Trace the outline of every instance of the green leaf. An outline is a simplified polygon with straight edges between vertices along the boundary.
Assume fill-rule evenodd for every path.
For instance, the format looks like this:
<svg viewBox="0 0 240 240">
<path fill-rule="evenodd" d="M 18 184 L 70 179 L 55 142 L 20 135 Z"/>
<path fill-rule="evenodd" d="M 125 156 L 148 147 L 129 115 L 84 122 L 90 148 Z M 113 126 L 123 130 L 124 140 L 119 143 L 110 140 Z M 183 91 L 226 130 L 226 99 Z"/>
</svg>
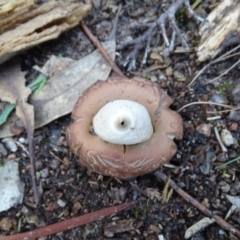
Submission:
<svg viewBox="0 0 240 240">
<path fill-rule="evenodd" d="M 36 173 L 36 177 L 38 180 L 41 176 L 40 172 L 37 171 Z"/>
<path fill-rule="evenodd" d="M 38 95 L 42 89 L 46 82 L 46 76 L 44 74 L 40 74 L 32 83 L 27 86 L 33 91 L 36 91 L 37 96 Z M 0 115 L 0 126 L 6 122 L 8 117 L 9 117 L 10 113 L 15 109 L 16 105 L 17 104 L 9 104 L 2 112 Z"/>
<path fill-rule="evenodd" d="M 32 83 L 27 86 L 33 91 L 38 91 L 39 88 L 41 88 L 40 91 L 42 88 L 43 86 L 46 82 L 46 76 L 44 74 L 40 74 Z"/>
<path fill-rule="evenodd" d="M 17 104 L 10 104 L 6 107 L 5 108 L 0 115 L 0 126 L 4 123 L 5 123 L 7 119 L 11 112 L 15 109 L 16 105 Z"/>
<path fill-rule="evenodd" d="M 218 88 L 219 95 L 220 94 L 224 93 L 223 92 L 223 87 L 220 85 Z"/>
<path fill-rule="evenodd" d="M 178 10 L 179 14 L 182 15 L 183 15 L 183 14 L 185 10 L 185 8 L 184 7 L 180 7 Z"/>
<path fill-rule="evenodd" d="M 34 91 L 36 91 L 36 95 L 38 95 L 42 89 L 46 82 L 46 77 L 39 85 L 37 89 Z"/>
<path fill-rule="evenodd" d="M 233 159 L 225 163 L 220 165 L 215 168 L 217 171 L 217 169 L 221 169 L 225 167 L 230 164 L 240 160 L 240 156 L 238 157 Z"/>
<path fill-rule="evenodd" d="M 0 162 L 0 172 L 2 170 L 3 166 L 2 162 L 1 164 Z"/>
<path fill-rule="evenodd" d="M 228 89 L 232 86 L 232 83 L 225 83 L 224 86 L 227 90 Z"/>
<path fill-rule="evenodd" d="M 201 0 L 197 0 L 192 4 L 191 8 L 192 6 L 192 10 L 194 10 L 201 2 Z"/>
<path fill-rule="evenodd" d="M 146 77 L 146 79 L 151 80 L 151 74 L 147 74 Z"/>
</svg>

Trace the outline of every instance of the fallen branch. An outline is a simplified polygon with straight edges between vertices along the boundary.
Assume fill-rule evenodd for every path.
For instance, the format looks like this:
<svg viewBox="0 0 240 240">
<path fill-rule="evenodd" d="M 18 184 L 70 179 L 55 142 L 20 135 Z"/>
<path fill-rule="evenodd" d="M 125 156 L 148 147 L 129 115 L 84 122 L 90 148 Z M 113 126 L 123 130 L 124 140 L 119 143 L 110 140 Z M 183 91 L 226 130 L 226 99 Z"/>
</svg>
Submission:
<svg viewBox="0 0 240 240">
<path fill-rule="evenodd" d="M 104 48 L 102 46 L 98 40 L 92 33 L 89 28 L 88 28 L 84 22 L 81 22 L 80 25 L 81 27 L 97 49 L 98 49 L 110 66 L 111 66 L 115 73 L 119 75 L 120 76 L 125 77 L 123 73 L 122 72 L 111 58 Z M 117 17 L 116 17 L 112 31 L 110 35 L 110 39 L 108 40 L 112 40 L 115 41 L 115 36 L 117 23 L 118 19 L 121 9 L 121 4 L 118 9 Z"/>
<path fill-rule="evenodd" d="M 199 202 L 184 191 L 172 180 L 170 180 L 170 186 L 180 195 L 189 203 L 190 203 L 198 209 L 203 213 L 216 221 L 217 224 L 222 228 L 231 232 L 235 235 L 239 237 L 240 237 L 240 231 L 236 228 L 230 224 L 220 217 L 216 215 Z M 158 181 L 164 180 L 162 181 L 166 182 L 168 179 L 168 177 L 163 173 L 159 170 L 158 170 L 153 174 L 157 177 Z"/>
<path fill-rule="evenodd" d="M 124 66 L 128 66 L 128 71 L 134 70 L 136 67 L 136 59 L 139 51 L 143 46 L 146 42 L 146 48 L 144 56 L 142 63 L 145 63 L 146 55 L 149 51 L 149 45 L 151 37 L 156 28 L 160 26 L 162 33 L 163 38 L 166 48 L 166 52 L 170 52 L 171 47 L 173 50 L 173 43 L 175 39 L 175 34 L 177 35 L 183 47 L 188 51 L 189 47 L 185 38 L 181 33 L 181 31 L 177 25 L 175 18 L 175 14 L 178 9 L 184 4 L 189 13 L 194 17 L 197 21 L 204 22 L 205 20 L 199 16 L 192 10 L 188 0 L 177 0 L 172 3 L 166 11 L 162 13 L 158 19 L 149 26 L 148 30 L 144 34 L 130 42 L 121 44 L 117 47 L 117 51 L 134 44 L 134 49 L 128 56 L 123 64 Z M 170 44 L 166 31 L 165 23 L 168 18 L 170 25 L 173 30 L 172 39 Z"/>
<path fill-rule="evenodd" d="M 138 202 L 131 202 L 123 204 L 107 208 L 97 211 L 90 213 L 77 217 L 60 222 L 46 226 L 45 227 L 26 232 L 13 235 L 9 236 L 0 236 L 0 240 L 21 240 L 25 239 L 29 240 L 42 237 L 49 235 L 56 234 L 56 233 L 71 229 L 80 226 L 90 223 L 94 221 L 100 220 L 104 217 L 111 216 L 109 215 L 115 214 L 121 211 L 131 207 L 135 205 Z"/>
</svg>

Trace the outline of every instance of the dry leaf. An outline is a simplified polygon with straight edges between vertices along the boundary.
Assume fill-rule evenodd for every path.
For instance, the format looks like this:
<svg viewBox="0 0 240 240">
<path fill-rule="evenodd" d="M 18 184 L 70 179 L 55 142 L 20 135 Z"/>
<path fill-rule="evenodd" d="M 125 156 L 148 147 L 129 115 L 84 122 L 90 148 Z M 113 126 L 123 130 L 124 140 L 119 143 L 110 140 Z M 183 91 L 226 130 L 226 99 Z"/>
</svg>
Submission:
<svg viewBox="0 0 240 240">
<path fill-rule="evenodd" d="M 238 196 L 236 196 L 226 195 L 226 198 L 230 201 L 228 202 L 232 202 L 230 203 L 235 206 L 239 209 L 240 209 L 240 197 Z"/>
<path fill-rule="evenodd" d="M 35 119 L 35 128 L 40 127 L 58 118 L 71 112 L 78 98 L 82 93 L 87 88 L 98 80 L 105 80 L 108 78 L 111 68 L 105 60 L 102 55 L 97 49 L 94 52 L 76 62 L 71 66 L 67 69 L 61 72 L 56 76 L 49 79 L 46 84 L 42 90 L 38 95 L 34 94 L 30 97 L 30 103 L 34 105 Z M 111 40 L 102 44 L 112 59 L 116 58 L 115 57 L 115 41 Z"/>
<path fill-rule="evenodd" d="M 37 70 L 43 74 L 48 77 L 53 77 L 58 74 L 62 71 L 63 71 L 67 68 L 71 67 L 71 66 L 77 61 L 70 58 L 64 57 L 59 57 L 52 55 L 42 68 L 40 68 L 37 66 L 32 67 Z"/>
<path fill-rule="evenodd" d="M 29 146 L 30 159 L 32 166 L 32 172 L 31 170 L 34 191 L 35 199 L 36 201 L 38 198 L 36 189 L 36 185 L 34 169 L 34 149 L 33 145 L 34 119 L 34 114 L 33 107 L 26 102 L 31 92 L 31 90 L 25 86 L 25 82 L 24 73 L 20 71 L 20 67 L 18 63 L 12 62 L 8 62 L 8 64 L 1 65 L 0 72 L 0 100 L 16 104 L 16 115 L 22 120 L 27 131 Z M 0 130 L 0 135 L 2 132 Z"/>
<path fill-rule="evenodd" d="M 13 0 L 9 1 L 0 1 L 0 33 L 3 35 L 0 35 L 0 63 L 5 61 L 18 52 L 54 38 L 56 38 L 63 32 L 79 24 L 79 21 L 88 14 L 91 9 L 91 5 L 74 2 L 73 0 L 61 1 L 51 0 L 40 5 L 35 4 L 34 0 Z"/>
<path fill-rule="evenodd" d="M 16 109 L 16 113 L 19 118 L 23 121 L 25 128 L 29 127 L 33 133 L 34 118 L 34 115 L 33 106 L 32 106 L 25 102 L 27 101 L 28 97 L 31 93 L 31 89 L 27 88 L 25 85 L 25 79 L 24 74 L 25 73 L 21 72 L 19 64 L 11 62 L 12 63 L 5 64 L 1 66 L 0 72 L 0 99 L 7 102 L 17 104 Z M 0 137 L 4 137 L 2 135 L 2 130 L 0 133 Z"/>
<path fill-rule="evenodd" d="M 51 57 L 40 71 L 46 71 L 47 74 L 58 74 L 50 78 L 38 95 L 33 94 L 30 97 L 30 103 L 34 104 L 35 119 L 34 128 L 38 128 L 58 118 L 71 112 L 78 98 L 83 91 L 98 80 L 105 80 L 108 78 L 111 68 L 106 62 L 102 55 L 96 50 L 78 61 L 73 61 L 72 65 L 69 65 L 71 62 L 69 58 L 61 58 Z M 10 130 L 11 125 L 18 120 L 17 116 L 14 114 L 11 115 L 5 124 L 0 127 L 0 138 L 2 138 L 14 135 Z M 102 44 L 113 60 L 115 57 L 115 41 L 112 40 Z M 25 86 L 25 78 L 21 78 L 22 82 L 21 84 Z M 26 88 L 31 93 L 30 89 Z M 62 59 L 63 63 L 60 63 Z M 61 71 L 59 71 L 61 67 Z"/>
</svg>

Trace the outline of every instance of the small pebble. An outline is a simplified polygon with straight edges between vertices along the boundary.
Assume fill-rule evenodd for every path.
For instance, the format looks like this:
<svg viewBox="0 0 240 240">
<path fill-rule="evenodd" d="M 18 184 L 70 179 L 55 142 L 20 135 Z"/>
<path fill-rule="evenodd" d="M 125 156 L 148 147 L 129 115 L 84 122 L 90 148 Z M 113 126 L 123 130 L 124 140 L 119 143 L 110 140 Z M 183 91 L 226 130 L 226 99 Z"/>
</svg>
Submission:
<svg viewBox="0 0 240 240">
<path fill-rule="evenodd" d="M 219 153 L 217 156 L 217 161 L 222 162 L 226 162 L 229 158 L 228 159 L 228 154 L 226 153 Z"/>
<path fill-rule="evenodd" d="M 151 76 L 151 80 L 152 82 L 156 82 L 158 80 L 156 76 L 154 75 L 155 76 Z"/>
<path fill-rule="evenodd" d="M 73 206 L 73 209 L 72 209 L 74 213 L 75 214 L 79 213 L 78 212 L 82 207 L 80 203 L 79 202 L 75 202 Z"/>
<path fill-rule="evenodd" d="M 8 155 L 7 154 L 7 151 L 3 145 L 3 144 L 0 143 L 0 153 L 4 156 Z"/>
<path fill-rule="evenodd" d="M 234 121 L 240 121 L 240 111 L 232 110 L 231 111 L 229 115 L 229 119 L 233 120 Z"/>
<path fill-rule="evenodd" d="M 206 137 L 210 137 L 211 133 L 211 126 L 212 125 L 208 124 L 202 123 L 204 124 L 200 124 L 199 127 L 198 125 L 196 129 L 198 133 L 200 133 L 206 136 Z"/>
<path fill-rule="evenodd" d="M 230 185 L 227 183 L 223 181 L 218 184 L 222 186 L 220 187 L 223 192 L 226 193 L 230 191 Z"/>
<path fill-rule="evenodd" d="M 11 138 L 5 138 L 1 141 L 4 143 L 5 143 L 6 147 L 12 152 L 16 152 L 17 150 L 17 146 L 13 139 Z"/>
<path fill-rule="evenodd" d="M 238 129 L 238 124 L 239 123 L 235 122 L 233 123 L 229 126 L 229 130 L 232 131 L 237 131 Z"/>
<path fill-rule="evenodd" d="M 223 95 L 215 93 L 210 99 L 210 101 L 217 103 L 223 104 L 227 104 L 228 102 L 227 98 Z"/>
<path fill-rule="evenodd" d="M 59 200 L 58 198 L 57 203 L 60 207 L 65 207 L 66 206 L 66 202 L 60 199 Z"/>
<path fill-rule="evenodd" d="M 61 133 L 61 129 L 53 129 L 52 131 L 51 129 L 51 134 L 49 138 L 50 142 L 54 144 L 57 144 L 58 140 L 60 137 Z"/>
<path fill-rule="evenodd" d="M 227 129 L 223 129 L 221 132 L 221 136 L 222 142 L 223 142 L 225 146 L 229 146 L 233 144 L 234 144 L 234 140 L 232 135 Z"/>
<path fill-rule="evenodd" d="M 165 72 L 166 72 L 167 77 L 168 76 L 172 76 L 173 75 L 173 71 L 172 67 L 168 67 Z"/>
<path fill-rule="evenodd" d="M 231 186 L 233 190 L 234 190 L 238 193 L 240 193 L 240 182 L 236 182 L 238 183 L 235 183 Z"/>
<path fill-rule="evenodd" d="M 40 173 L 42 178 L 47 178 L 49 175 L 49 169 L 47 168 L 45 168 L 41 170 Z"/>
<path fill-rule="evenodd" d="M 119 193 L 120 198 L 123 202 L 124 200 L 125 202 L 126 196 L 128 189 L 127 187 L 122 186 L 121 188 L 120 186 Z"/>
<path fill-rule="evenodd" d="M 49 166 L 54 170 L 58 168 L 60 164 L 60 161 L 57 159 L 55 158 L 51 160 Z"/>
<path fill-rule="evenodd" d="M 41 160 L 37 160 L 35 163 L 36 169 L 38 171 L 42 169 L 43 168 L 43 164 Z"/>
<path fill-rule="evenodd" d="M 29 210 L 26 206 L 23 206 L 21 210 L 21 211 L 24 215 L 28 215 L 30 211 Z"/>
<path fill-rule="evenodd" d="M 21 136 L 18 140 L 19 142 L 24 144 L 25 142 L 26 144 L 26 139 L 22 137 Z"/>
</svg>

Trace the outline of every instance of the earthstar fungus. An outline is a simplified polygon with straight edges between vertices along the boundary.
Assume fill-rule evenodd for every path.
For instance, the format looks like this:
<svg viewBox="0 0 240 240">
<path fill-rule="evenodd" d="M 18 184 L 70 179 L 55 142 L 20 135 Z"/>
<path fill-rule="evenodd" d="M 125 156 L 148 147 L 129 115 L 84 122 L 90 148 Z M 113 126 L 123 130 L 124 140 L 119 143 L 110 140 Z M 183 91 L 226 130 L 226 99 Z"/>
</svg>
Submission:
<svg viewBox="0 0 240 240">
<path fill-rule="evenodd" d="M 104 81 L 98 81 L 84 92 L 80 97 L 73 110 L 72 115 L 74 122 L 66 129 L 66 134 L 69 145 L 74 154 L 80 156 L 80 164 L 87 167 L 91 171 L 121 179 L 125 179 L 134 177 L 152 172 L 156 170 L 162 165 L 170 161 L 177 151 L 177 147 L 172 138 L 181 139 L 183 134 L 183 130 L 182 119 L 178 113 L 169 109 L 169 107 L 173 101 L 157 84 L 141 78 L 137 77 L 130 79 L 122 77 L 115 77 Z"/>
</svg>

